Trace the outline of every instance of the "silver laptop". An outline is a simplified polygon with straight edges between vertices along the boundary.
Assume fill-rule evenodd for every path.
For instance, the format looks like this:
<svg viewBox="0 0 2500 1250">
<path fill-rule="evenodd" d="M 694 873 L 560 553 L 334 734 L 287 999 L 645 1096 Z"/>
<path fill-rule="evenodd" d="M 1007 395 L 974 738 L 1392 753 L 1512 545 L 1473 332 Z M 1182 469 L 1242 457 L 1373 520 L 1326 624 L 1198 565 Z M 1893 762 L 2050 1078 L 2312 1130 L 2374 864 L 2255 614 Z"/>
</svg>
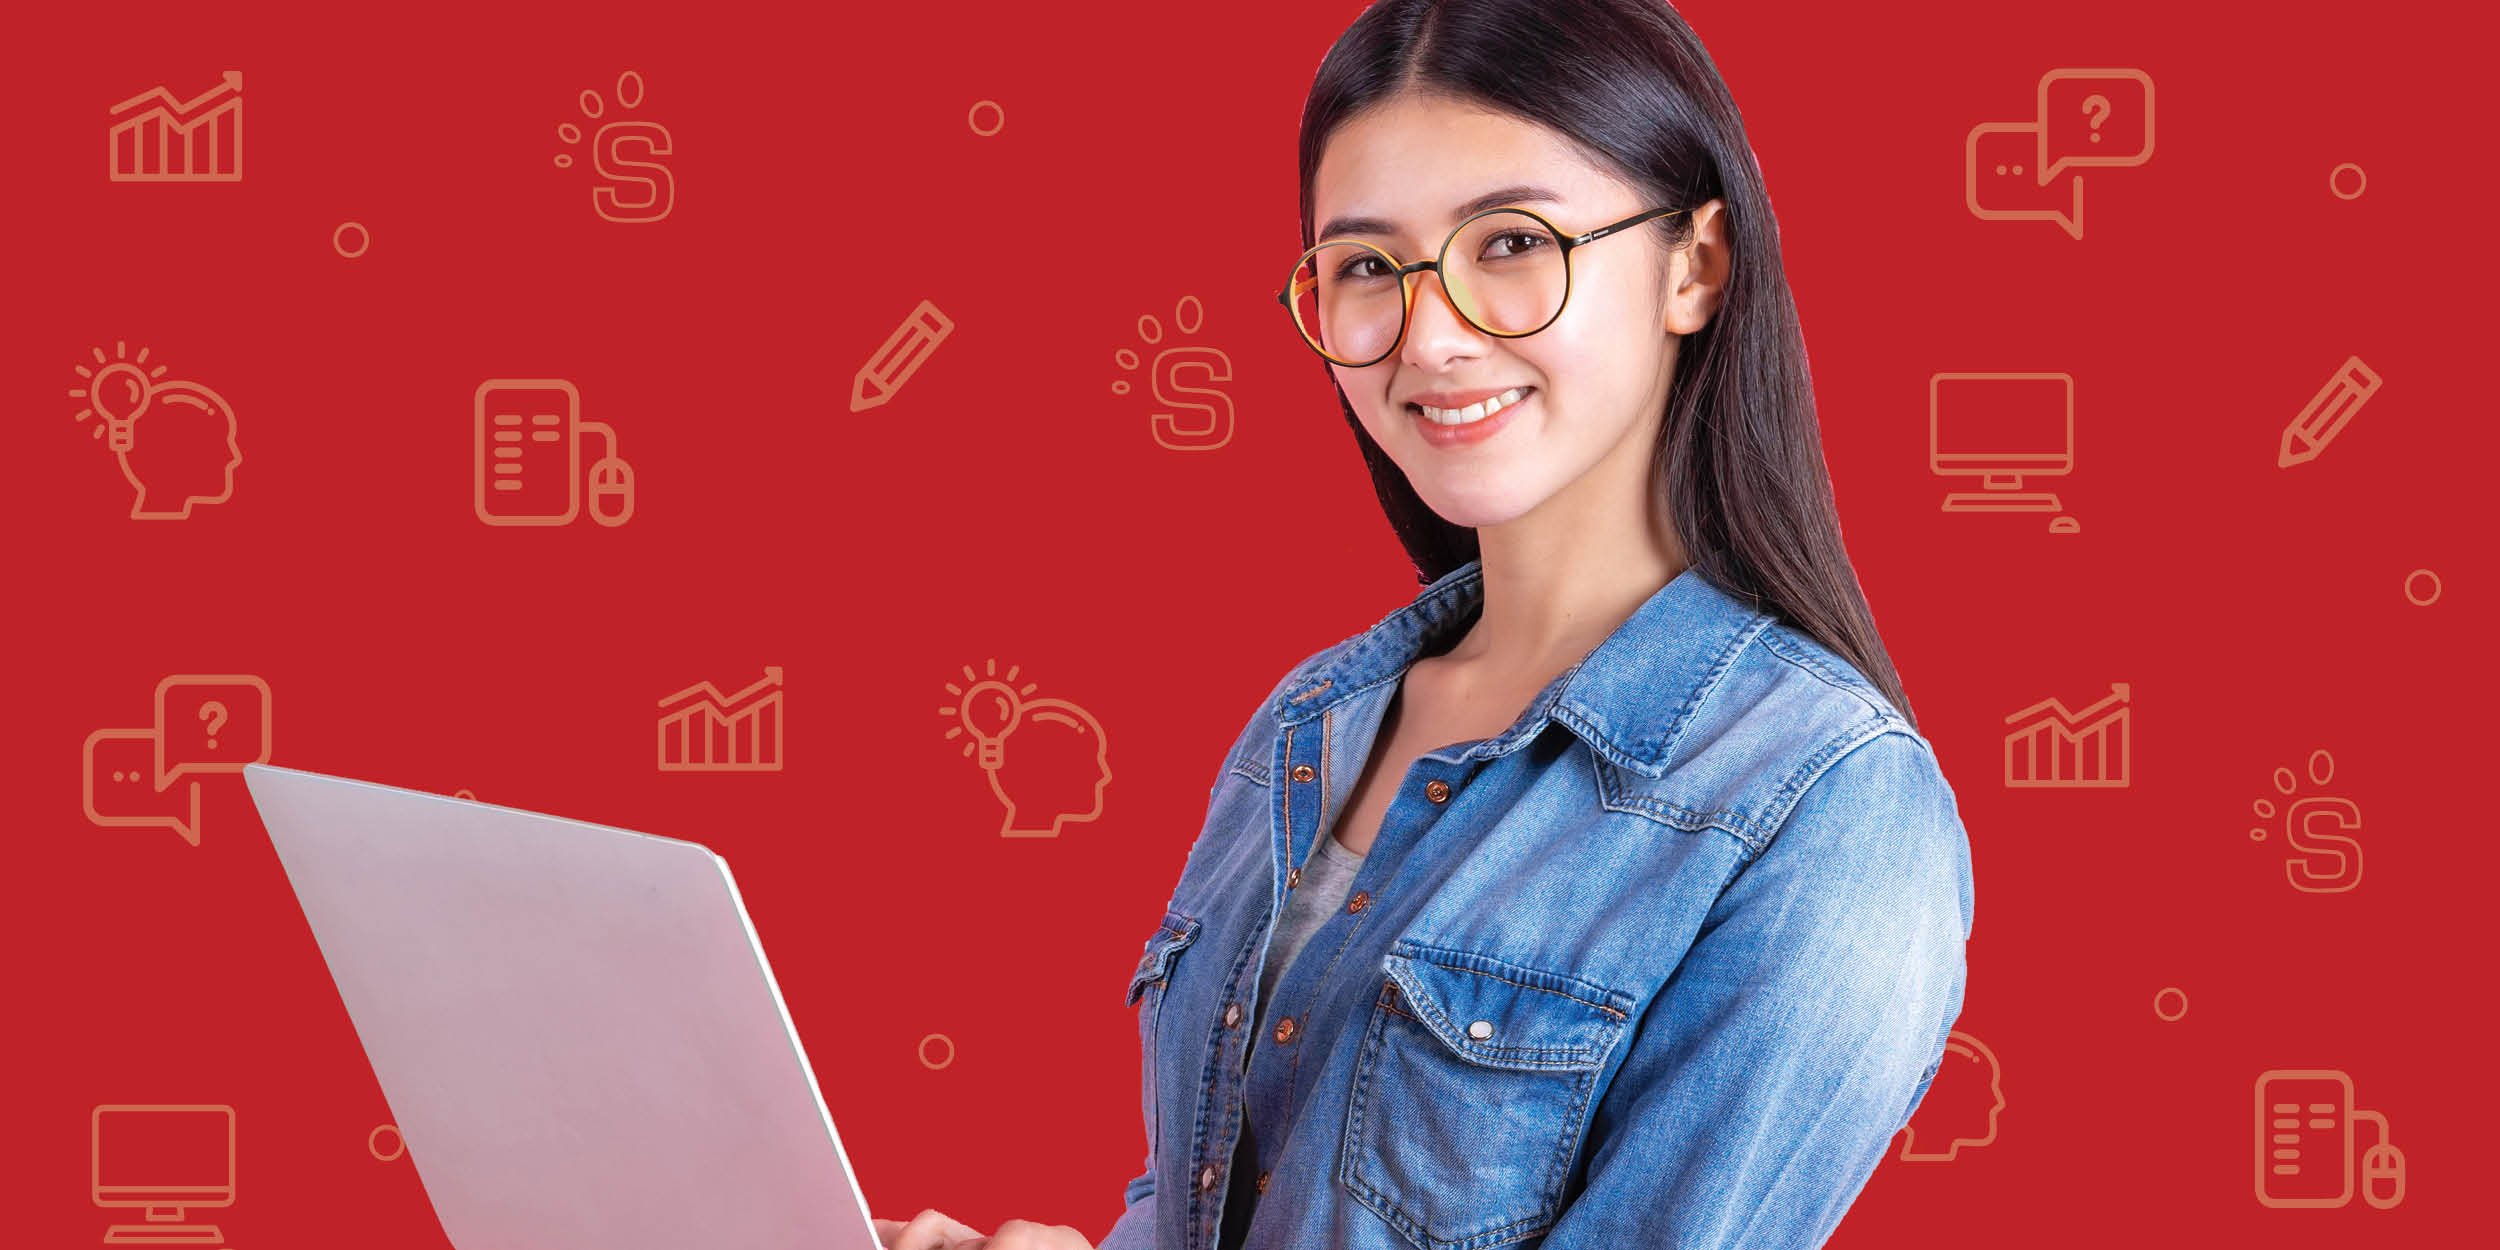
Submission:
<svg viewBox="0 0 2500 1250">
<path fill-rule="evenodd" d="M 362 781 L 254 763 L 243 774 L 442 1228 L 455 1250 L 879 1250 L 870 1214 L 726 861 L 701 844 Z"/>
</svg>

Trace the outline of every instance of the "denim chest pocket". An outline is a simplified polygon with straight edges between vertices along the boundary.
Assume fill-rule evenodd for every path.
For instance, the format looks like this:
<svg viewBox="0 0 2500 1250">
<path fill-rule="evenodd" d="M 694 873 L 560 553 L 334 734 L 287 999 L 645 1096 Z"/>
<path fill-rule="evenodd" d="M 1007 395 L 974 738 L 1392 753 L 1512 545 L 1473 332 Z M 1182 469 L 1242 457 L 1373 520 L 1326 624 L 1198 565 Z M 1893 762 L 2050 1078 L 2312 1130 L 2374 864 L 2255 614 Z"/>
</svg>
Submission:
<svg viewBox="0 0 2500 1250">
<path fill-rule="evenodd" d="M 1139 1010 L 1143 1112 L 1150 1127 L 1155 1124 L 1159 1061 L 1157 1038 L 1160 1010 L 1180 955 L 1200 933 L 1201 921 L 1175 910 L 1167 911 L 1156 932 L 1147 941 L 1126 993 L 1127 1004 L 1142 1005 Z"/>
<path fill-rule="evenodd" d="M 1341 1150 L 1340 1179 L 1351 1195 L 1421 1250 L 1481 1250 L 1537 1235 L 1552 1225 L 1591 1113 L 1598 1075 L 1629 1027 L 1629 996 L 1574 978 L 1462 952 L 1437 951 L 1414 955 L 1393 952 L 1357 1056 Z"/>
</svg>

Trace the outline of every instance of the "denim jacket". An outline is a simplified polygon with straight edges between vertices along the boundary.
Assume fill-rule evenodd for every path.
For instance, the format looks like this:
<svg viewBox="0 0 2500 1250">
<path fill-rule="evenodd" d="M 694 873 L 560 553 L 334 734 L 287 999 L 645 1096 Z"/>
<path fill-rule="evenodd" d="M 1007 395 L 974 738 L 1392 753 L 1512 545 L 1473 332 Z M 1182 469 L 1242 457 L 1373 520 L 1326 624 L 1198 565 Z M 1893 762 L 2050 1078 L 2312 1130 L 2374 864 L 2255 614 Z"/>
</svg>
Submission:
<svg viewBox="0 0 2500 1250">
<path fill-rule="evenodd" d="M 1100 1250 L 1480 1250 L 1491 1247 L 1801 1250 L 1823 1244 L 1926 1093 L 1962 1003 L 1974 901 L 1967 837 L 1930 745 L 1839 655 L 1686 568 L 1535 698 L 1505 732 L 1420 755 L 1398 785 L 1350 893 L 1277 980 L 1264 1016 L 1248 1018 L 1274 920 L 1319 837 L 1330 836 L 1408 666 L 1447 647 L 1481 609 L 1481 563 L 1468 562 L 1365 631 L 1305 658 L 1251 715 L 1218 770 L 1204 823 L 1126 987 L 1138 1020 L 1147 1158 Z M 1218 1246 L 1227 1199 L 1250 1209 L 1245 1239 Z M 1257 1170 L 1234 1171 L 1245 1113 Z"/>
</svg>

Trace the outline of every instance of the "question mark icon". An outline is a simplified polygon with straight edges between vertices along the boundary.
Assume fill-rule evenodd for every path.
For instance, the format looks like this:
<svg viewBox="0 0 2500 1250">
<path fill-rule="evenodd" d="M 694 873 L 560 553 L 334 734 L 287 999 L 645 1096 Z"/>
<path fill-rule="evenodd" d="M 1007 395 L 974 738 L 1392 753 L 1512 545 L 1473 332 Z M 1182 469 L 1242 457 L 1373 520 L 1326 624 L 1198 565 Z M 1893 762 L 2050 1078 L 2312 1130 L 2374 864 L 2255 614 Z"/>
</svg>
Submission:
<svg viewBox="0 0 2500 1250">
<path fill-rule="evenodd" d="M 2112 105 L 2109 99 L 2101 94 L 2095 93 L 2086 97 L 2081 105 L 2081 110 L 2090 115 L 2089 125 L 2093 131 L 2089 137 L 2091 142 L 2097 143 L 2102 141 L 2103 136 L 2099 132 L 2099 128 L 2110 114 L 2112 110 Z"/>
<path fill-rule="evenodd" d="M 212 700 L 204 702 L 200 707 L 198 714 L 201 720 L 208 722 L 207 727 L 208 737 L 206 745 L 211 750 L 216 750 L 218 745 L 215 735 L 221 731 L 228 719 L 228 710 L 222 702 Z"/>
</svg>

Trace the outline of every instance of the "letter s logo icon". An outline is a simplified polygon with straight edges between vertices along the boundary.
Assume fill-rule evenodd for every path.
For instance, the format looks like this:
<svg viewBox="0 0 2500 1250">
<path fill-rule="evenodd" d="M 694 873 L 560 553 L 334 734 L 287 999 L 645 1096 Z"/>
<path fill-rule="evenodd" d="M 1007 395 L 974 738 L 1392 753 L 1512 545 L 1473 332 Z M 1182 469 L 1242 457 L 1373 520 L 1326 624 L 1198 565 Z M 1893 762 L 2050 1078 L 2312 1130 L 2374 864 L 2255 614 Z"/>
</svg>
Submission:
<svg viewBox="0 0 2500 1250">
<path fill-rule="evenodd" d="M 673 176 L 663 163 L 634 157 L 667 156 L 673 153 L 666 127 L 642 121 L 616 121 L 599 128 L 592 145 L 595 171 L 605 182 L 592 188 L 594 207 L 603 219 L 621 222 L 651 222 L 667 217 L 673 205 Z M 629 202 L 619 195 L 620 184 L 638 185 L 647 189 L 643 197 Z M 650 177 L 627 171 L 650 170 Z"/>
<path fill-rule="evenodd" d="M 1150 418 L 1156 442 L 1170 450 L 1211 450 L 1225 445 L 1232 435 L 1235 412 L 1230 396 L 1222 390 L 1184 384 L 1182 376 L 1184 369 L 1207 381 L 1226 382 L 1232 377 L 1228 356 L 1212 347 L 1193 345 L 1167 349 L 1159 353 L 1152 364 L 1152 392 L 1157 403 L 1179 411 L 1157 411 Z M 1183 423 L 1181 413 L 1201 414 L 1197 420 Z M 1202 396 L 1205 402 L 1193 402 L 1180 396 Z"/>
<path fill-rule="evenodd" d="M 2362 857 L 2359 841 L 2338 833 L 2323 833 L 2311 826 L 2324 823 L 2343 831 L 2358 831 L 2361 827 L 2357 805 L 2343 798 L 2312 796 L 2295 802 L 2286 814 L 2286 840 L 2302 857 L 2287 860 L 2285 866 L 2291 885 L 2305 892 L 2344 892 L 2356 887 L 2361 877 Z M 2318 870 L 2323 860 L 2325 871 Z"/>
</svg>

